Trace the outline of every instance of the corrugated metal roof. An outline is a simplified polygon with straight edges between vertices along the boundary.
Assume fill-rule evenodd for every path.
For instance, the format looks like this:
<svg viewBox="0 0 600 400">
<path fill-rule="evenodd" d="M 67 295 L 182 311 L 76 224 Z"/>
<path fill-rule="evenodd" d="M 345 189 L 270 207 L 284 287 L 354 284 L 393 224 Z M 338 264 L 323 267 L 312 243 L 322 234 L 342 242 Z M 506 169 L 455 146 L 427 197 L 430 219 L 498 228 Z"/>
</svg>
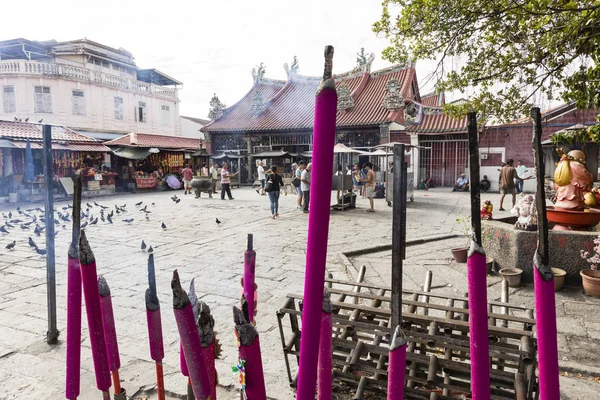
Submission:
<svg viewBox="0 0 600 400">
<path fill-rule="evenodd" d="M 77 151 L 98 152 L 111 152 L 110 148 L 102 144 L 67 144 L 68 148 L 73 151 Z"/>
<path fill-rule="evenodd" d="M 136 147 L 141 148 L 155 148 L 175 150 L 199 150 L 201 147 L 201 140 L 199 139 L 162 135 L 142 133 L 135 133 L 122 136 L 122 137 L 104 143 L 105 145 L 110 146 Z"/>
<path fill-rule="evenodd" d="M 263 78 L 258 80 L 249 92 L 237 103 L 228 109 L 221 118 L 201 129 L 206 132 L 234 132 L 309 129 L 313 128 L 315 93 L 321 79 L 317 77 L 309 77 L 294 75 L 287 82 L 271 80 Z M 385 108 L 383 102 L 387 93 L 387 84 L 390 79 L 397 79 L 400 84 L 400 95 L 405 95 L 414 76 L 414 68 L 395 66 L 369 74 L 357 73 L 334 77 L 337 85 L 346 84 L 354 96 L 355 104 L 353 108 L 338 112 L 337 127 L 372 125 L 395 121 L 398 114 Z M 255 91 L 260 93 L 266 103 L 267 109 L 258 116 L 254 116 L 251 107 Z"/>
<path fill-rule="evenodd" d="M 42 125 L 33 123 L 12 121 L 0 121 L 0 137 L 4 138 L 25 140 L 26 139 L 42 141 L 43 140 Z M 53 141 L 78 142 L 97 142 L 97 140 L 80 134 L 66 127 L 62 126 L 52 125 L 52 137 Z"/>
</svg>

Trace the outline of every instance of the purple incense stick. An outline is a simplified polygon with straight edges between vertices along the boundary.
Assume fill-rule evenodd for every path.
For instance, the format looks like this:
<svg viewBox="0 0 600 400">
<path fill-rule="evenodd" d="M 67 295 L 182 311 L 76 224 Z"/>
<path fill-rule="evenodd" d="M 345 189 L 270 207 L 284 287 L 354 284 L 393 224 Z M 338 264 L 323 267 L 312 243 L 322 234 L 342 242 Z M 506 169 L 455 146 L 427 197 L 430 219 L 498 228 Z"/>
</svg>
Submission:
<svg viewBox="0 0 600 400">
<path fill-rule="evenodd" d="M 255 326 L 245 318 L 244 312 L 234 306 L 233 309 L 233 314 L 235 325 L 235 333 L 238 344 L 239 352 L 239 364 L 243 359 L 245 362 L 245 395 L 248 400 L 266 400 L 266 393 L 259 336 Z"/>
<path fill-rule="evenodd" d="M 197 308 L 199 312 L 197 319 L 197 324 L 201 342 L 203 353 L 205 359 L 211 387 L 211 391 L 210 400 L 216 400 L 217 398 L 216 388 L 217 382 L 217 373 L 215 364 L 216 352 L 216 341 L 214 329 L 215 322 L 208 305 L 204 302 L 200 301 Z"/>
<path fill-rule="evenodd" d="M 183 350 L 194 394 L 197 400 L 205 400 L 209 398 L 211 389 L 201 345 L 200 338 L 194 317 L 194 313 L 188 296 L 181 286 L 177 270 L 175 270 L 173 274 L 171 285 L 173 293 L 173 308 Z"/>
<path fill-rule="evenodd" d="M 332 356 L 333 352 L 332 341 L 332 310 L 331 295 L 326 286 L 324 292 L 322 310 L 318 362 L 318 400 L 332 400 Z"/>
<path fill-rule="evenodd" d="M 111 386 L 111 380 L 107 357 L 107 352 L 102 321 L 102 317 L 97 279 L 96 264 L 95 258 L 84 231 L 81 231 L 79 242 L 79 256 L 81 265 L 81 269 L 83 288 L 90 339 L 93 360 L 96 378 L 97 388 L 102 391 L 105 396 Z"/>
<path fill-rule="evenodd" d="M 405 373 L 406 365 L 406 339 L 399 324 L 395 330 L 390 346 L 388 366 L 388 391 L 387 400 L 404 400 L 404 394 Z"/>
<path fill-rule="evenodd" d="M 101 275 L 98 279 L 98 287 L 99 291 L 102 317 L 103 326 L 105 337 L 109 369 L 112 373 L 120 368 L 120 359 L 113 310 L 110 289 L 104 277 Z"/>
<path fill-rule="evenodd" d="M 67 322 L 66 345 L 66 389 L 65 394 L 67 399 L 72 400 L 76 400 L 80 393 L 80 385 L 81 343 L 81 325 L 82 287 L 81 270 L 78 249 L 78 245 L 80 230 L 82 179 L 80 175 L 76 175 L 74 179 L 73 216 L 72 240 L 68 251 L 67 282 L 68 291 L 67 294 Z"/>
<path fill-rule="evenodd" d="M 337 95 L 334 81 L 332 77 L 332 62 L 334 50 L 332 46 L 326 46 L 325 51 L 325 66 L 323 79 L 317 91 L 315 102 L 314 133 L 313 138 L 313 156 L 309 211 L 307 251 L 303 309 L 302 318 L 302 329 L 298 380 L 297 399 L 304 400 L 314 400 L 316 384 L 320 333 L 320 324 L 327 253 L 332 177 L 331 169 L 333 164 L 333 149 L 336 139 L 336 127 Z"/>
<path fill-rule="evenodd" d="M 248 303 L 248 314 L 251 321 L 254 322 L 254 316 L 255 290 L 254 286 L 255 280 L 255 264 L 256 254 L 253 248 L 253 235 L 248 233 L 247 240 L 247 249 L 244 254 L 244 270 L 243 293 Z"/>
<path fill-rule="evenodd" d="M 165 400 L 164 383 L 162 361 L 164 357 L 164 348 L 162 332 L 162 324 L 159 300 L 157 294 L 154 259 L 154 255 L 150 254 L 148 260 L 148 278 L 149 286 L 145 294 L 146 312 L 148 333 L 150 352 L 151 357 L 155 363 L 157 379 L 157 384 L 158 400 Z"/>
</svg>

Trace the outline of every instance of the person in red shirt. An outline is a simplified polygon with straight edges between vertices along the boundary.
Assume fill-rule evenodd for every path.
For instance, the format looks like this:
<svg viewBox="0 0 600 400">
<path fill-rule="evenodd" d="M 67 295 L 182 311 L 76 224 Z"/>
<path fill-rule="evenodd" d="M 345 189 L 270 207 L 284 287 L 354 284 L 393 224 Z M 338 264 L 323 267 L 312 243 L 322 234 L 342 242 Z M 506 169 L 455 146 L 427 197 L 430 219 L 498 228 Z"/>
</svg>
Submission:
<svg viewBox="0 0 600 400">
<path fill-rule="evenodd" d="M 184 194 L 187 195 L 189 190 L 190 195 L 192 193 L 192 189 L 191 182 L 193 178 L 193 172 L 188 163 L 185 168 L 182 171 L 183 178 L 184 184 L 184 190 L 185 190 Z"/>
</svg>

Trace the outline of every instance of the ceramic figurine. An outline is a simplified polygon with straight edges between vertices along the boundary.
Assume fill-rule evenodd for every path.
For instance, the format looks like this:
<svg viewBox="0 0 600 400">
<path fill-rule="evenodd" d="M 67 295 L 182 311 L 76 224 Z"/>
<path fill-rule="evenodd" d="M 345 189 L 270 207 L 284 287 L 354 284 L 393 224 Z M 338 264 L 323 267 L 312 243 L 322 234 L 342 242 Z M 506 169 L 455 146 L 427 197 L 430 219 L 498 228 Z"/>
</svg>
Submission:
<svg viewBox="0 0 600 400">
<path fill-rule="evenodd" d="M 533 195 L 527 195 L 522 197 L 520 201 L 515 205 L 511 211 L 512 214 L 518 217 L 518 219 L 514 228 L 529 231 L 533 231 L 537 229 L 537 218 L 536 207 Z"/>
<path fill-rule="evenodd" d="M 555 182 L 559 186 L 557 190 L 557 200 L 554 207 L 559 208 L 580 211 L 584 209 L 586 205 L 584 195 L 586 192 L 590 192 L 593 177 L 587 169 L 584 151 L 578 150 L 573 150 L 565 155 L 560 149 L 556 151 L 562 156 L 555 172 Z"/>
<path fill-rule="evenodd" d="M 490 200 L 486 200 L 483 205 L 480 211 L 480 215 L 481 219 L 492 220 L 492 216 L 493 206 Z"/>
</svg>

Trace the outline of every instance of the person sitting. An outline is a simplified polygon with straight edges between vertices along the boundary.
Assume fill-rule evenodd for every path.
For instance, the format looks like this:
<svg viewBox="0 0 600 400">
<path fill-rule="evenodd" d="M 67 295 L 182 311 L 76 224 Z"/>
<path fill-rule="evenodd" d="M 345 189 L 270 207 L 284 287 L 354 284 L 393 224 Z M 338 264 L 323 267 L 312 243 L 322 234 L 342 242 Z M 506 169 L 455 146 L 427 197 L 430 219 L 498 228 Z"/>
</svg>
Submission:
<svg viewBox="0 0 600 400">
<path fill-rule="evenodd" d="M 433 187 L 433 185 L 432 178 L 428 175 L 426 175 L 424 179 L 422 179 L 419 185 L 418 189 L 421 190 L 427 190 L 431 187 Z"/>
<path fill-rule="evenodd" d="M 460 176 L 456 182 L 453 191 L 468 191 L 469 189 L 469 184 L 468 179 L 464 173 L 460 175 Z"/>
<path fill-rule="evenodd" d="M 481 191 L 486 193 L 490 190 L 491 184 L 489 180 L 488 179 L 487 175 L 484 175 L 482 181 L 481 179 L 480 187 Z"/>
</svg>

